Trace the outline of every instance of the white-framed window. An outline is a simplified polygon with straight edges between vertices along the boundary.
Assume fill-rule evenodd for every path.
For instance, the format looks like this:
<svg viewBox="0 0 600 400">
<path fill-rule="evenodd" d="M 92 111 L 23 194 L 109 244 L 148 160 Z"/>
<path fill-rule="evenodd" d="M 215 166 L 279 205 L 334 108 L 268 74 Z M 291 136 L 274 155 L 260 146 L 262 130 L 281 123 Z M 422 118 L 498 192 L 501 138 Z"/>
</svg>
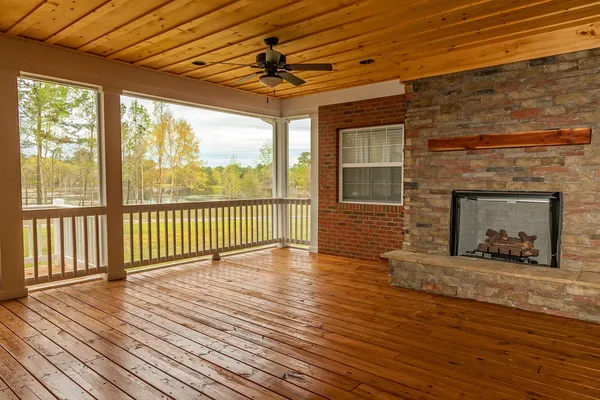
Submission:
<svg viewBox="0 0 600 400">
<path fill-rule="evenodd" d="M 404 142 L 404 125 L 394 125 L 340 130 L 340 172 L 339 201 L 345 203 L 398 204 L 403 204 Z"/>
</svg>

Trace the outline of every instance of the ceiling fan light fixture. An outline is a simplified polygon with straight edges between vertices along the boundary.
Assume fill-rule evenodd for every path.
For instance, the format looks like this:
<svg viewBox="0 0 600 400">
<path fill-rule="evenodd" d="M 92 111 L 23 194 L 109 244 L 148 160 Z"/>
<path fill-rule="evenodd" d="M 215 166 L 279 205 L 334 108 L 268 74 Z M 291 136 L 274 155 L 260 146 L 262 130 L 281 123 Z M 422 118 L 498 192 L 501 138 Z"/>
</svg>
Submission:
<svg viewBox="0 0 600 400">
<path fill-rule="evenodd" d="M 267 74 L 260 77 L 259 82 L 265 86 L 269 88 L 273 88 L 277 86 L 283 82 L 283 80 L 280 76 Z"/>
</svg>

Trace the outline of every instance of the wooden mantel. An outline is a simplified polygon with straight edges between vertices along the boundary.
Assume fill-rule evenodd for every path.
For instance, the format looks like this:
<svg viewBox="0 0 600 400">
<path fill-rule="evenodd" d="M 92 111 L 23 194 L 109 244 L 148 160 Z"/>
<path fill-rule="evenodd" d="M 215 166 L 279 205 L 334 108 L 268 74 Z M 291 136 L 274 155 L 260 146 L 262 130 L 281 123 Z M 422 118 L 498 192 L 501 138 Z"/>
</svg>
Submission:
<svg viewBox="0 0 600 400">
<path fill-rule="evenodd" d="M 435 152 L 466 150 L 512 148 L 547 146 L 576 145 L 583 145 L 591 143 L 591 128 L 577 128 L 575 129 L 555 129 L 549 130 L 514 133 L 466 136 L 436 139 L 430 139 L 428 142 L 428 150 Z"/>
</svg>

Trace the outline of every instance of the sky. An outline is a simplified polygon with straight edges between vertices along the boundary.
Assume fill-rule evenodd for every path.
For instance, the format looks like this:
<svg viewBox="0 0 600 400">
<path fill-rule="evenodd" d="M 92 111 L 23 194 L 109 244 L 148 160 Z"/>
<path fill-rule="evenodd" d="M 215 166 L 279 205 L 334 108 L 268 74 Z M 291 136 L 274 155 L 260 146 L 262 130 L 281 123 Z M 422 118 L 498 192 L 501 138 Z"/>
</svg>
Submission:
<svg viewBox="0 0 600 400">
<path fill-rule="evenodd" d="M 175 117 L 184 118 L 190 123 L 200 141 L 200 157 L 208 167 L 226 166 L 235 154 L 243 166 L 255 166 L 260 154 L 259 149 L 266 141 L 272 141 L 272 126 L 258 118 L 226 113 L 217 111 L 176 104 L 169 104 Z M 290 122 L 289 147 L 290 167 L 294 164 L 302 152 L 310 150 L 310 119 L 305 119 Z M 144 99 L 137 99 L 148 111 L 152 115 L 152 101 Z M 136 98 L 122 95 L 121 102 L 128 107 Z"/>
</svg>

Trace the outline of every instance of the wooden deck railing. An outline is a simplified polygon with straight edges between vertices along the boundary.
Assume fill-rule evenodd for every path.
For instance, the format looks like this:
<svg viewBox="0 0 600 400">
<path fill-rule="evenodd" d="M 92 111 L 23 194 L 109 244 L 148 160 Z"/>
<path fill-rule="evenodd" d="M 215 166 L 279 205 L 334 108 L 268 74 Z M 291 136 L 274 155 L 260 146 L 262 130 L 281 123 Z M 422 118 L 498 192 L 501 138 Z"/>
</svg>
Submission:
<svg viewBox="0 0 600 400">
<path fill-rule="evenodd" d="M 106 211 L 105 207 L 86 207 L 82 208 L 59 206 L 48 208 L 31 208 L 23 210 L 23 224 L 26 285 L 44 283 L 107 272 L 106 262 L 105 243 L 103 236 Z"/>
<path fill-rule="evenodd" d="M 310 199 L 270 199 L 259 199 L 165 204 L 127 205 L 123 207 L 124 262 L 127 269 L 198 257 L 206 255 L 279 243 L 305 246 L 310 244 Z M 23 222 L 26 281 L 27 285 L 43 283 L 107 272 L 106 233 L 106 207 L 79 208 L 63 206 L 56 206 L 51 208 L 29 208 L 23 211 Z"/>
</svg>

